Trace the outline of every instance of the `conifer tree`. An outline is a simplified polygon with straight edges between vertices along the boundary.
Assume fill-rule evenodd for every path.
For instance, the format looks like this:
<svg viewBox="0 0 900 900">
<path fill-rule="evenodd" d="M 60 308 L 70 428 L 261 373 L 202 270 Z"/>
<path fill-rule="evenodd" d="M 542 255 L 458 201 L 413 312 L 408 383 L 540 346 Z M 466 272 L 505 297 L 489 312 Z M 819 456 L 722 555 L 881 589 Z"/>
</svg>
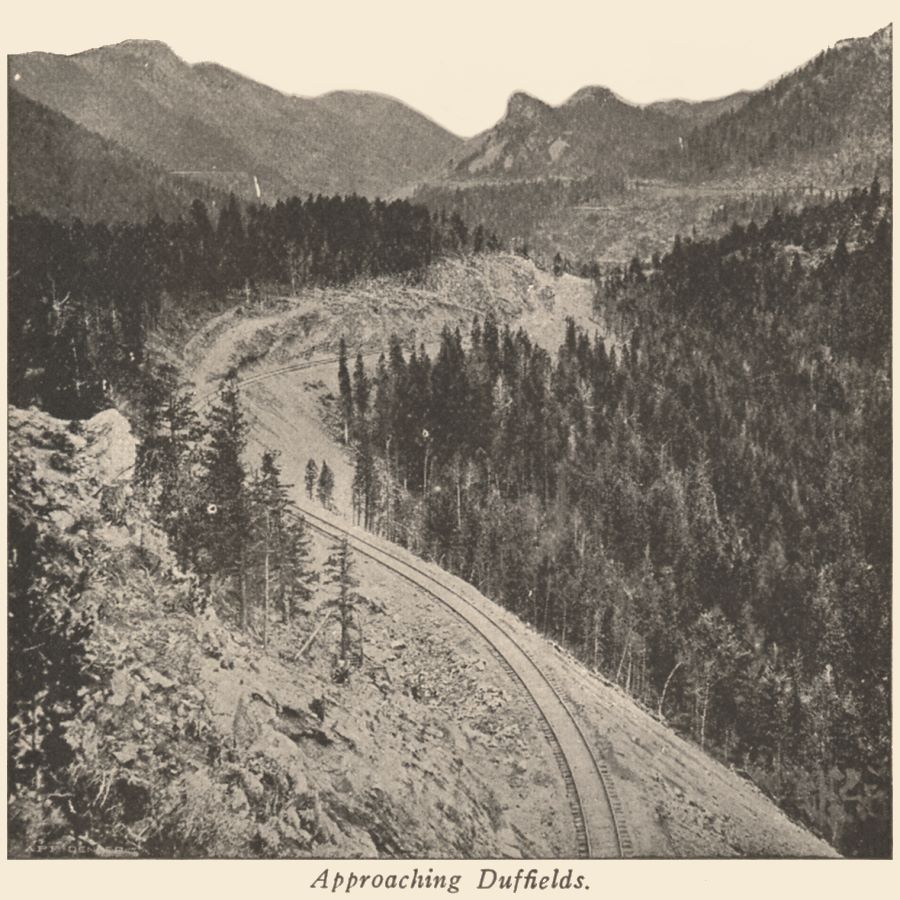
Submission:
<svg viewBox="0 0 900 900">
<path fill-rule="evenodd" d="M 172 388 L 150 413 L 146 426 L 146 432 L 138 448 L 135 476 L 139 488 L 148 499 L 158 522 L 170 537 L 172 546 L 181 567 L 196 563 L 207 516 L 203 509 L 207 503 L 203 485 L 197 475 L 197 465 L 201 460 L 202 427 L 196 413 L 192 394 Z"/>
<path fill-rule="evenodd" d="M 284 550 L 281 571 L 282 621 L 289 626 L 293 620 L 293 616 L 298 604 L 308 602 L 312 595 L 313 585 L 318 579 L 318 574 L 311 566 L 310 539 L 305 518 L 298 514 L 290 514 L 285 533 Z"/>
<path fill-rule="evenodd" d="M 350 377 L 347 365 L 347 354 L 345 338 L 341 337 L 339 344 L 339 366 L 338 370 L 343 439 L 345 444 L 349 444 L 350 434 L 350 429 L 353 418 L 353 395 Z"/>
<path fill-rule="evenodd" d="M 328 509 L 333 509 L 334 476 L 333 472 L 324 459 L 320 471 L 317 488 L 317 496 L 321 505 Z"/>
<path fill-rule="evenodd" d="M 364 435 L 361 439 L 357 448 L 356 461 L 353 484 L 353 504 L 356 521 L 366 528 L 371 528 L 373 521 L 378 501 L 377 496 L 377 481 L 375 473 L 375 466 L 370 444 L 368 437 Z"/>
<path fill-rule="evenodd" d="M 363 660 L 363 637 L 357 607 L 362 597 L 355 591 L 359 584 L 352 572 L 352 558 L 348 539 L 345 534 L 332 548 L 324 568 L 324 583 L 336 587 L 336 594 L 327 604 L 337 610 L 340 629 L 339 658 L 337 673 L 338 680 L 345 680 L 352 665 L 361 665 Z"/>
<path fill-rule="evenodd" d="M 363 423 L 368 413 L 369 400 L 371 387 L 368 376 L 366 374 L 362 354 L 358 353 L 356 359 L 355 366 L 353 387 L 355 407 L 355 412 L 359 423 Z"/>
<path fill-rule="evenodd" d="M 227 379 L 221 386 L 219 397 L 209 416 L 209 442 L 205 452 L 204 493 L 207 501 L 205 523 L 203 528 L 207 565 L 212 572 L 228 573 L 239 595 L 240 625 L 245 631 L 249 623 L 246 577 L 247 569 L 249 514 L 245 471 L 242 459 L 248 428 L 241 409 L 237 384 L 233 379 Z"/>
<path fill-rule="evenodd" d="M 310 458 L 306 464 L 305 473 L 305 485 L 306 493 L 309 498 L 313 500 L 319 474 L 317 465 L 314 459 Z"/>
<path fill-rule="evenodd" d="M 309 566 L 309 541 L 305 531 L 305 523 L 296 512 L 288 494 L 289 486 L 283 483 L 276 451 L 267 450 L 263 453 L 260 469 L 255 475 L 250 492 L 252 536 L 256 568 L 261 570 L 263 598 L 263 645 L 267 648 L 270 617 L 274 608 L 280 608 L 283 622 L 289 625 L 297 601 L 308 599 L 313 575 Z"/>
<path fill-rule="evenodd" d="M 227 287 L 242 286 L 248 269 L 247 262 L 246 238 L 240 209 L 235 195 L 231 193 L 227 204 L 222 209 L 218 222 L 216 237 L 220 276 Z"/>
</svg>

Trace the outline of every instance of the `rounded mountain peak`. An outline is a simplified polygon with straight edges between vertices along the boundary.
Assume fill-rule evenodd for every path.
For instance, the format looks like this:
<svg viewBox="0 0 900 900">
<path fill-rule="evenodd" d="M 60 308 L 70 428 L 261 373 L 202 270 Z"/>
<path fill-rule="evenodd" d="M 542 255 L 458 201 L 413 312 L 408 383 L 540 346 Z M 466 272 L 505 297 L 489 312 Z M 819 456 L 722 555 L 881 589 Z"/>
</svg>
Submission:
<svg viewBox="0 0 900 900">
<path fill-rule="evenodd" d="M 602 86 L 593 85 L 583 87 L 577 91 L 565 102 L 564 106 L 569 106 L 578 105 L 586 103 L 604 103 L 617 98 L 614 92 L 609 88 Z"/>
</svg>

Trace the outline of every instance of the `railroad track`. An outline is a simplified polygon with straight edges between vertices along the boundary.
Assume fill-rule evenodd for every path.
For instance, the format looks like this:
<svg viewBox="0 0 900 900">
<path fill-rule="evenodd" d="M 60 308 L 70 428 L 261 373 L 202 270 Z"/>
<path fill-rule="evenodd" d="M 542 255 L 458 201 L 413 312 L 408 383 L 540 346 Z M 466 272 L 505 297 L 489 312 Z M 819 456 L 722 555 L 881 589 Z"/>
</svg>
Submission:
<svg viewBox="0 0 900 900">
<path fill-rule="evenodd" d="M 258 373 L 236 382 L 237 387 L 241 387 L 284 374 L 330 365 L 337 365 L 340 357 L 334 356 L 296 363 L 274 370 Z M 220 388 L 216 387 L 195 398 L 190 405 L 191 409 L 198 411 L 211 401 L 219 392 Z M 133 471 L 133 464 L 116 473 L 111 479 L 112 484 L 116 482 Z M 363 358 L 377 357 L 380 353 L 363 354 Z"/>
<path fill-rule="evenodd" d="M 337 365 L 340 357 L 334 356 L 305 361 L 298 363 L 293 363 L 278 369 L 257 373 L 236 381 L 236 386 L 241 387 L 277 376 L 328 365 Z M 220 388 L 216 387 L 202 395 L 194 401 L 194 406 L 201 406 L 218 394 Z M 364 359 L 378 357 L 381 351 L 362 354 Z M 356 357 L 348 351 L 348 360 Z"/>
<path fill-rule="evenodd" d="M 564 701 L 559 686 L 532 660 L 519 643 L 463 594 L 416 563 L 402 559 L 395 551 L 388 551 L 366 538 L 308 508 L 300 507 L 302 516 L 312 527 L 331 538 L 346 536 L 355 550 L 383 566 L 427 593 L 453 612 L 479 633 L 501 665 L 526 694 L 537 710 L 539 723 L 560 770 L 573 818 L 579 853 L 582 858 L 627 858 L 634 855 L 634 847 L 625 823 L 624 809 L 605 760 L 598 759 L 571 710 Z M 296 363 L 254 375 L 237 382 L 241 387 L 281 375 L 337 363 L 337 356 Z M 194 408 L 202 406 L 218 392 L 214 389 L 194 401 Z M 131 471 L 130 467 L 115 476 L 114 481 Z"/>
<path fill-rule="evenodd" d="M 461 618 L 484 639 L 502 666 L 532 701 L 538 713 L 538 721 L 560 769 L 574 821 L 579 854 L 585 858 L 626 858 L 634 855 L 634 847 L 625 823 L 624 810 L 605 760 L 598 759 L 571 710 L 562 698 L 561 689 L 532 659 L 519 643 L 464 594 L 416 563 L 403 559 L 398 553 L 388 549 L 308 508 L 301 508 L 301 515 L 311 527 L 332 539 L 346 536 L 355 551 L 383 566 L 430 595 Z"/>
</svg>

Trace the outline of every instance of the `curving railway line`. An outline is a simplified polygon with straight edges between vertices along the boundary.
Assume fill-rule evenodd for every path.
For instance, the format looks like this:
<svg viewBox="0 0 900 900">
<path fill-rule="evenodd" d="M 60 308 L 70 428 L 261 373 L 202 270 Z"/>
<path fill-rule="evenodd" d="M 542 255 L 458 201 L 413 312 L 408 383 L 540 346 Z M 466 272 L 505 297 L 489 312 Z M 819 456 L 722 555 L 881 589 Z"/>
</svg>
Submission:
<svg viewBox="0 0 900 900">
<path fill-rule="evenodd" d="M 337 365 L 339 361 L 339 356 L 333 356 L 289 364 L 277 369 L 254 374 L 236 381 L 236 386 L 241 387 L 277 376 L 324 366 Z M 194 406 L 199 406 L 207 402 L 217 394 L 219 389 L 217 387 L 203 394 L 194 401 Z M 378 358 L 380 352 L 362 353 L 363 359 Z M 348 359 L 355 357 L 348 349 Z"/>
<path fill-rule="evenodd" d="M 300 512 L 310 526 L 332 539 L 346 536 L 354 551 L 383 566 L 427 593 L 447 607 L 481 635 L 505 669 L 524 690 L 536 707 L 539 722 L 560 768 L 574 820 L 579 853 L 584 858 L 624 858 L 634 855 L 634 849 L 624 821 L 624 812 L 605 762 L 597 757 L 573 714 L 562 698 L 560 690 L 515 639 L 502 628 L 461 591 L 447 583 L 453 576 L 438 577 L 430 573 L 423 565 L 403 558 L 398 548 L 334 521 L 304 505 Z"/>
<path fill-rule="evenodd" d="M 634 855 L 634 847 L 625 823 L 624 810 L 605 761 L 596 755 L 559 689 L 515 639 L 459 590 L 447 583 L 454 577 L 444 572 L 440 578 L 428 571 L 421 562 L 404 559 L 402 548 L 329 518 L 303 504 L 297 506 L 310 526 L 330 538 L 346 537 L 355 551 L 388 569 L 430 595 L 462 619 L 482 637 L 502 666 L 522 688 L 535 706 L 539 723 L 558 764 L 573 817 L 579 854 L 582 858 L 627 858 Z M 337 356 L 294 363 L 277 369 L 252 375 L 237 382 L 240 387 L 284 374 L 337 364 Z M 194 407 L 200 406 L 216 395 L 214 389 L 195 400 Z M 130 471 L 130 467 L 117 475 L 115 480 Z M 460 582 L 468 591 L 475 589 Z"/>
</svg>

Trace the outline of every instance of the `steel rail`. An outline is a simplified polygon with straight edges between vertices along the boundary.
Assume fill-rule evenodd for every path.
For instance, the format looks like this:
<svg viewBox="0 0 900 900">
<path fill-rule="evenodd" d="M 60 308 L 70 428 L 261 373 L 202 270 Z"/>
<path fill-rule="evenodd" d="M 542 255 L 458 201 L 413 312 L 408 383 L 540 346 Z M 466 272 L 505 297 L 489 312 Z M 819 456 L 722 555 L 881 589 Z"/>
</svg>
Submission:
<svg viewBox="0 0 900 900">
<path fill-rule="evenodd" d="M 634 848 L 624 820 L 624 809 L 614 788 L 608 766 L 598 759 L 572 711 L 563 699 L 559 688 L 534 661 L 521 644 L 462 593 L 419 566 L 305 507 L 298 514 L 313 528 L 331 538 L 346 536 L 356 552 L 387 568 L 436 599 L 462 619 L 483 638 L 506 670 L 513 676 L 537 709 L 541 725 L 561 772 L 573 814 L 580 854 L 588 859 L 596 853 L 600 857 L 614 856 L 625 858 L 634 855 Z M 586 796 L 598 793 L 590 790 L 589 777 L 583 766 L 574 768 L 569 756 L 580 754 L 589 760 L 604 799 L 611 830 L 595 820 L 596 816 L 586 803 Z M 532 684 L 535 679 L 546 687 L 568 727 L 568 739 L 558 733 L 560 729 L 546 709 Z M 512 654 L 498 646 L 497 633 L 513 648 Z M 439 593 L 444 591 L 465 605 L 462 609 Z M 435 584 L 438 592 L 422 580 Z M 487 623 L 487 628 L 480 624 L 479 619 Z"/>
</svg>

